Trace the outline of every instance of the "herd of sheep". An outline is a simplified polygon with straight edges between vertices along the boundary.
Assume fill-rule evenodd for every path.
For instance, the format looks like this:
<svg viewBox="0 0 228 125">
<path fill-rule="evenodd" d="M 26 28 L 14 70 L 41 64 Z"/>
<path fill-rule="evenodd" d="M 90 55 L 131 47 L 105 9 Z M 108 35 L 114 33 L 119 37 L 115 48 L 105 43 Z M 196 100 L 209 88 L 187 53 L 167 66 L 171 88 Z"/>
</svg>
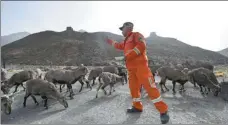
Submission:
<svg viewBox="0 0 228 125">
<path fill-rule="evenodd" d="M 109 96 L 115 91 L 114 86 L 117 83 L 122 83 L 122 86 L 128 82 L 126 67 L 118 65 L 114 65 L 96 68 L 89 70 L 85 65 L 81 65 L 76 68 L 66 69 L 50 69 L 46 71 L 42 70 L 38 68 L 34 70 L 24 70 L 20 72 L 14 74 L 8 79 L 6 78 L 7 72 L 5 69 L 1 68 L 1 89 L 2 93 L 1 100 L 1 108 L 4 113 L 9 114 L 11 113 L 11 106 L 13 102 L 13 97 L 17 90 L 19 86 L 23 87 L 25 94 L 24 99 L 23 106 L 26 107 L 26 101 L 29 96 L 31 96 L 35 104 L 40 105 L 37 101 L 35 96 L 39 95 L 43 100 L 45 109 L 48 109 L 48 99 L 54 99 L 58 101 L 62 105 L 66 108 L 69 107 L 65 97 L 61 93 L 63 88 L 66 86 L 69 93 L 70 99 L 73 99 L 74 93 L 72 87 L 72 85 L 78 82 L 81 86 L 78 92 L 81 92 L 85 83 L 89 89 L 92 90 L 92 87 L 96 84 L 95 81 L 98 77 L 98 86 L 96 95 L 96 99 L 98 96 L 98 92 L 101 88 L 106 96 L 105 87 L 110 86 Z M 221 92 L 221 84 L 226 82 L 219 83 L 213 72 L 213 68 L 197 67 L 192 69 L 186 68 L 179 68 L 181 69 L 166 66 L 162 66 L 156 70 L 155 75 L 160 76 L 161 80 L 159 83 L 162 94 L 165 92 L 163 88 L 164 86 L 167 92 L 169 90 L 166 86 L 166 81 L 171 79 L 173 86 L 172 90 L 174 95 L 176 92 L 175 87 L 178 82 L 180 85 L 179 91 L 182 92 L 186 91 L 184 87 L 185 83 L 190 82 L 196 87 L 197 84 L 200 88 L 200 92 L 204 95 L 209 93 L 208 92 L 212 91 L 215 96 L 218 96 L 219 92 Z M 10 89 L 15 85 L 15 89 L 13 93 L 10 93 Z M 57 89 L 57 85 L 59 85 L 59 90 Z M 23 83 L 25 82 L 25 88 Z M 87 73 L 88 77 L 86 78 Z"/>
<path fill-rule="evenodd" d="M 49 69 L 44 75 L 44 71 L 38 68 L 34 70 L 24 70 L 14 74 L 8 79 L 6 78 L 7 74 L 6 70 L 2 68 L 1 71 L 1 90 L 3 94 L 1 98 L 2 103 L 2 110 L 7 114 L 11 114 L 11 107 L 13 100 L 13 96 L 17 91 L 18 87 L 21 86 L 24 88 L 25 93 L 23 106 L 26 107 L 26 101 L 29 96 L 31 96 L 37 106 L 39 104 L 37 101 L 35 96 L 39 95 L 44 101 L 44 108 L 48 109 L 47 99 L 55 99 L 66 108 L 69 107 L 65 97 L 61 93 L 62 89 L 66 84 L 67 90 L 70 94 L 69 95 L 70 99 L 73 99 L 74 91 L 73 93 L 72 85 L 78 81 L 81 85 L 79 92 L 81 92 L 84 84 L 86 83 L 88 88 L 92 89 L 92 87 L 94 84 L 97 77 L 99 80 L 99 87 L 97 90 L 98 92 L 100 88 L 105 91 L 104 88 L 108 86 L 115 91 L 113 88 L 114 84 L 118 82 L 122 82 L 122 84 L 127 83 L 127 75 L 126 71 L 123 66 L 107 66 L 103 68 L 95 68 L 91 70 L 88 78 L 84 77 L 89 73 L 89 69 L 85 66 L 82 65 L 74 69 Z M 10 94 L 10 89 L 15 86 L 14 92 Z M 59 85 L 60 91 L 57 90 L 57 85 Z M 90 81 L 94 81 L 91 87 Z M 25 88 L 23 84 L 25 82 L 26 86 Z M 109 93 L 111 95 L 111 89 Z"/>
</svg>

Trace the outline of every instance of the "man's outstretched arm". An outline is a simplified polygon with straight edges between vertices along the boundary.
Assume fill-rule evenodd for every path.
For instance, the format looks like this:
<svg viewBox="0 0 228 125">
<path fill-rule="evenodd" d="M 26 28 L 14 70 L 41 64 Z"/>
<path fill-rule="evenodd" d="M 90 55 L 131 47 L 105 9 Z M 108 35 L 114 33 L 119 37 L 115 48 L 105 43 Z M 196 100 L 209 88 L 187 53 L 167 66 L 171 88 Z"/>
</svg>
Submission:
<svg viewBox="0 0 228 125">
<path fill-rule="evenodd" d="M 117 49 L 122 50 L 124 50 L 124 41 L 120 42 L 115 41 L 108 39 L 107 38 L 106 42 L 111 45 Z"/>
</svg>

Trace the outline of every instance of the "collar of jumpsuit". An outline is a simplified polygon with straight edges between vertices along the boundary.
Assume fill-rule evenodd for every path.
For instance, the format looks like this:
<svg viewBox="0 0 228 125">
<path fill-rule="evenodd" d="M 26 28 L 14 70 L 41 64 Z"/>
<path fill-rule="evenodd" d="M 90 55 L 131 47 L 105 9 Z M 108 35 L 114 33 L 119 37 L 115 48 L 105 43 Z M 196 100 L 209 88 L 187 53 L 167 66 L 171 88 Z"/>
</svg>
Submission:
<svg viewBox="0 0 228 125">
<path fill-rule="evenodd" d="M 126 37 L 125 38 L 126 41 L 128 37 L 132 35 L 133 32 L 131 30 L 130 32 L 128 32 Z"/>
</svg>

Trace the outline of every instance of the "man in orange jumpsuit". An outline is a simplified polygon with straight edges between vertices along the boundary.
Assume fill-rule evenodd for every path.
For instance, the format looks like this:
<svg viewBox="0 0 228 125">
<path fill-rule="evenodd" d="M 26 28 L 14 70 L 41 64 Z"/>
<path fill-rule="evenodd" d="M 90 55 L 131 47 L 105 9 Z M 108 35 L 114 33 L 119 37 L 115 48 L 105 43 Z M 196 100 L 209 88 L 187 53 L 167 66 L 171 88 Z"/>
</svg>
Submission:
<svg viewBox="0 0 228 125">
<path fill-rule="evenodd" d="M 125 56 L 126 66 L 128 70 L 129 80 L 129 86 L 131 95 L 133 100 L 132 104 L 132 108 L 127 109 L 127 113 L 142 112 L 143 110 L 143 106 L 140 99 L 141 98 L 140 89 L 142 84 L 149 96 L 157 110 L 160 112 L 160 117 L 162 124 L 165 124 L 169 122 L 168 108 L 167 104 L 163 101 L 160 95 L 160 93 L 156 87 L 153 76 L 148 66 L 148 59 L 146 53 L 146 44 L 144 36 L 138 32 L 132 32 L 133 30 L 133 23 L 129 22 L 125 22 L 123 26 L 119 28 L 122 32 L 122 33 L 125 38 L 125 40 L 121 42 L 117 42 L 107 38 L 106 42 L 110 44 L 116 48 L 116 49 L 123 50 Z"/>
</svg>

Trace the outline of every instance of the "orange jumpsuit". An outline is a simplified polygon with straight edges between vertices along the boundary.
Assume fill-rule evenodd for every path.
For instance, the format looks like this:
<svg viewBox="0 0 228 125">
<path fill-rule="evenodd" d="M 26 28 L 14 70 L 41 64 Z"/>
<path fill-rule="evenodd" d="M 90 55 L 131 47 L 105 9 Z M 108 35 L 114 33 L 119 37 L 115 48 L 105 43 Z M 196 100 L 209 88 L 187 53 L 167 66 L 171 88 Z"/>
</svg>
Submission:
<svg viewBox="0 0 228 125">
<path fill-rule="evenodd" d="M 140 99 L 141 97 L 140 92 L 141 84 L 144 87 L 148 94 L 148 95 L 154 104 L 156 108 L 160 113 L 164 113 L 168 110 L 168 106 L 167 105 L 162 99 L 160 95 L 160 93 L 156 87 L 153 76 L 148 66 L 148 61 L 146 53 L 146 46 L 145 39 L 143 35 L 137 32 L 132 32 L 127 35 L 127 36 L 124 41 L 120 42 L 113 41 L 112 44 L 116 49 L 123 50 L 125 56 L 126 66 L 128 70 L 129 78 L 129 86 L 131 95 L 133 100 L 132 104 L 136 109 L 143 110 L 143 106 Z"/>
</svg>

